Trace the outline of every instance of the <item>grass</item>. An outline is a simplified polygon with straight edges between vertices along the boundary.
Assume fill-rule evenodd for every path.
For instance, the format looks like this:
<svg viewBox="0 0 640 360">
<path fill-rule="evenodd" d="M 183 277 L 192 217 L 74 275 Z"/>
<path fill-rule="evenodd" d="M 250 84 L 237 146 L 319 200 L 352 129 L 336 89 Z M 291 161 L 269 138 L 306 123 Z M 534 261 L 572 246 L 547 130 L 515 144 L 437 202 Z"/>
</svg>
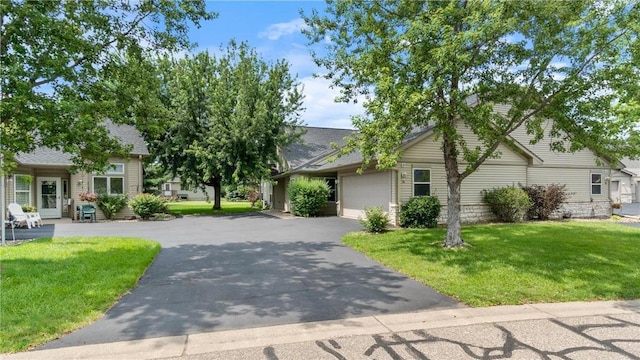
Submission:
<svg viewBox="0 0 640 360">
<path fill-rule="evenodd" d="M 251 203 L 246 201 L 232 202 L 222 200 L 220 210 L 212 210 L 213 202 L 199 201 L 181 201 L 168 203 L 168 211 L 174 215 L 224 215 L 242 213 L 259 211 L 259 209 L 251 207 Z"/>
<path fill-rule="evenodd" d="M 134 286 L 160 250 L 160 244 L 147 240 L 117 237 L 103 238 L 79 237 L 62 238 L 43 238 L 23 245 L 0 248 L 0 353 L 23 351 L 58 338 L 64 334 L 88 324 L 102 316 L 119 298 Z"/>
<path fill-rule="evenodd" d="M 479 225 L 463 228 L 463 239 L 473 246 L 449 250 L 442 247 L 445 229 L 392 231 L 378 235 L 372 235 L 361 232 L 348 234 L 342 239 L 345 243 L 368 256 L 468 305 L 479 306 L 549 302 L 584 301 L 640 298 L 640 229 L 605 222 L 545 222 L 539 223 Z"/>
</svg>

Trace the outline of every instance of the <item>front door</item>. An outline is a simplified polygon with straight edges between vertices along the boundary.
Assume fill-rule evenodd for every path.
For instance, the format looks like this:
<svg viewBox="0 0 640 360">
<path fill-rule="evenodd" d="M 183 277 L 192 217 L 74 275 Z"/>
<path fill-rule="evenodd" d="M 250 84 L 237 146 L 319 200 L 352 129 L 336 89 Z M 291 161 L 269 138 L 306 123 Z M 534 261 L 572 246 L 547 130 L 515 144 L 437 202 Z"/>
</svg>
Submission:
<svg viewBox="0 0 640 360">
<path fill-rule="evenodd" d="M 37 183 L 37 208 L 42 218 L 61 218 L 61 178 L 51 177 L 39 177 Z"/>
</svg>

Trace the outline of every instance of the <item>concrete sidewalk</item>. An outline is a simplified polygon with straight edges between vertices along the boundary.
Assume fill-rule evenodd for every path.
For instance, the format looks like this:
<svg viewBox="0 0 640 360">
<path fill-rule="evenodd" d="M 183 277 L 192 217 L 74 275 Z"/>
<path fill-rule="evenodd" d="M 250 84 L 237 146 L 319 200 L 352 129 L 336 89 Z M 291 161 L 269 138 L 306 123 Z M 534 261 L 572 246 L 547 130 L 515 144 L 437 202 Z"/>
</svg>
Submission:
<svg viewBox="0 0 640 360">
<path fill-rule="evenodd" d="M 640 359 L 640 300 L 623 301 L 558 303 L 480 308 L 463 308 L 361 317 L 342 320 L 305 323 L 157 338 L 141 340 L 43 350 L 1 356 L 0 359 L 12 360 L 25 359 L 33 360 L 104 359 L 188 359 L 193 360 L 216 359 L 400 359 L 410 358 L 425 359 L 510 358 L 530 359 L 554 357 L 564 358 L 570 353 L 572 359 Z"/>
</svg>

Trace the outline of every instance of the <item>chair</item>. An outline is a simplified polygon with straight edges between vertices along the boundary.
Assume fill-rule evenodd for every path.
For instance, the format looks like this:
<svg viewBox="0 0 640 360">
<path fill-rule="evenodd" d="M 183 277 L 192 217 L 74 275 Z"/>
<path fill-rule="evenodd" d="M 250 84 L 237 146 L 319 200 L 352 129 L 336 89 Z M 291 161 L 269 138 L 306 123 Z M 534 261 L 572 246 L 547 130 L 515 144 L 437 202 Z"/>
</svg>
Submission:
<svg viewBox="0 0 640 360">
<path fill-rule="evenodd" d="M 92 205 L 88 205 L 84 204 L 86 205 L 78 205 L 78 210 L 80 214 L 80 219 L 83 223 L 88 217 L 92 223 L 96 221 L 96 210 L 94 206 Z"/>
<path fill-rule="evenodd" d="M 14 224 L 19 225 L 26 224 L 30 230 L 32 226 L 36 226 L 35 221 L 32 217 L 23 212 L 22 208 L 19 204 L 15 203 L 8 204 L 8 210 L 10 214 L 14 217 Z"/>
<path fill-rule="evenodd" d="M 39 227 L 43 226 L 42 225 L 42 219 L 39 213 L 40 212 L 30 212 L 25 214 L 32 219 L 32 224 L 36 225 Z"/>
</svg>

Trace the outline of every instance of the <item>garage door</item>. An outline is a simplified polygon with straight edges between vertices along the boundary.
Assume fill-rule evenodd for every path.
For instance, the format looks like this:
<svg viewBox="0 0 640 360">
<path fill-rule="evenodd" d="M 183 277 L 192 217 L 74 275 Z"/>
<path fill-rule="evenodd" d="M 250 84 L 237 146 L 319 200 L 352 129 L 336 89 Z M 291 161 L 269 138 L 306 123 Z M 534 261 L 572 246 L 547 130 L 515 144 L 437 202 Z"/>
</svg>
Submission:
<svg viewBox="0 0 640 360">
<path fill-rule="evenodd" d="M 378 173 L 361 175 L 345 176 L 341 179 L 342 184 L 341 188 L 342 192 L 342 216 L 350 218 L 357 218 L 364 214 L 364 209 L 368 207 L 382 206 L 384 211 L 388 212 L 391 196 L 390 175 L 387 171 L 382 173 Z"/>
</svg>

